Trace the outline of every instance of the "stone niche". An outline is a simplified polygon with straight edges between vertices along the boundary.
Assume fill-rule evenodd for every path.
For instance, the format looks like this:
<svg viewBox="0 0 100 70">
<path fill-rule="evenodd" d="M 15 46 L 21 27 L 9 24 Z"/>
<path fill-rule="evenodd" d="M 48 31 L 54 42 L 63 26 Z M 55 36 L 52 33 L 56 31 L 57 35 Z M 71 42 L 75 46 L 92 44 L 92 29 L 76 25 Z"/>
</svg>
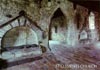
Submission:
<svg viewBox="0 0 100 70">
<path fill-rule="evenodd" d="M 39 38 L 36 32 L 30 28 L 28 27 L 23 26 L 20 26 L 16 27 L 7 31 L 3 37 L 1 43 L 3 48 L 4 47 L 14 47 L 24 45 L 30 45 L 34 44 L 38 45 L 38 43 L 39 39 L 37 38 Z"/>
<path fill-rule="evenodd" d="M 32 28 L 28 26 L 17 26 L 13 28 L 8 30 L 3 36 L 1 42 L 1 48 L 3 51 L 1 53 L 0 58 L 8 60 L 6 61 L 8 62 L 12 62 L 17 60 L 20 61 L 18 60 L 23 60 L 25 58 L 31 57 L 31 55 L 33 55 L 32 58 L 37 57 L 35 56 L 40 56 L 42 53 L 40 48 L 39 47 L 39 41 L 41 41 L 42 37 L 42 31 L 41 31 L 35 27 L 33 25 L 33 28 Z"/>
</svg>

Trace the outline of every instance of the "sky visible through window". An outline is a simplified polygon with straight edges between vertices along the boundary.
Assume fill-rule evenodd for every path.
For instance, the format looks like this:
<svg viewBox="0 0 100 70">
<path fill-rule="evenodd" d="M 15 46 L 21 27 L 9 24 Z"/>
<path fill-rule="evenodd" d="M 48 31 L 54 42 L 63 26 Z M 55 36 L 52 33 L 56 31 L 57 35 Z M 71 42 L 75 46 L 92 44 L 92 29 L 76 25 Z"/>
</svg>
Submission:
<svg viewBox="0 0 100 70">
<path fill-rule="evenodd" d="M 95 29 L 95 18 L 94 13 L 91 12 L 89 18 L 89 28 L 91 29 Z"/>
</svg>

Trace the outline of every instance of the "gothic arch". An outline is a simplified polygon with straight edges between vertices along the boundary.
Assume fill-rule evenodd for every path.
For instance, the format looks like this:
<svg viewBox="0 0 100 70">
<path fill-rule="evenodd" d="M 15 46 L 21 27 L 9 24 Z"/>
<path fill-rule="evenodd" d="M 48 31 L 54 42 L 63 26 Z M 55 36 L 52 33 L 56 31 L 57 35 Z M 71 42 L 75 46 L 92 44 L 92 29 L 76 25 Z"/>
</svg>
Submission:
<svg viewBox="0 0 100 70">
<path fill-rule="evenodd" d="M 52 27 L 55 27 L 55 31 L 57 32 L 57 27 L 59 26 L 64 27 L 66 24 L 66 16 L 60 7 L 58 7 L 53 13 L 50 19 L 49 30 L 49 40 L 52 40 Z M 57 25 L 56 23 L 52 23 L 58 21 Z"/>
<path fill-rule="evenodd" d="M 37 35 L 35 31 L 28 27 L 22 26 L 19 26 L 15 27 L 7 31 L 3 36 L 1 41 L 1 45 L 2 49 L 4 47 L 11 47 L 15 46 L 26 45 L 37 44 L 38 46 L 38 39 Z M 30 41 L 30 39 L 31 39 L 31 40 Z"/>
</svg>

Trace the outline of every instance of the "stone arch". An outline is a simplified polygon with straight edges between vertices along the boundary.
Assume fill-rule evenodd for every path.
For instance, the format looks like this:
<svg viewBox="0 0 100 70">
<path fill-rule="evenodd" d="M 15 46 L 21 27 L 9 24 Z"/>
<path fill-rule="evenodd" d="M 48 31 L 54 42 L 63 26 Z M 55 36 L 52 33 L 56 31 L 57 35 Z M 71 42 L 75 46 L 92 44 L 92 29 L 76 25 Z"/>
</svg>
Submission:
<svg viewBox="0 0 100 70">
<path fill-rule="evenodd" d="M 49 30 L 49 40 L 52 40 L 52 29 L 55 28 L 55 32 L 57 32 L 58 29 L 57 29 L 59 26 L 63 28 L 68 26 L 64 25 L 66 24 L 66 15 L 65 14 L 59 6 L 53 13 L 50 19 Z M 55 23 L 54 24 L 54 22 L 55 22 Z M 57 23 L 56 24 L 56 22 L 57 22 Z"/>
<path fill-rule="evenodd" d="M 17 26 L 7 31 L 2 38 L 1 43 L 1 48 L 6 47 L 10 47 L 17 46 L 26 45 L 37 44 L 38 46 L 38 37 L 35 31 L 28 27 L 24 26 Z"/>
</svg>

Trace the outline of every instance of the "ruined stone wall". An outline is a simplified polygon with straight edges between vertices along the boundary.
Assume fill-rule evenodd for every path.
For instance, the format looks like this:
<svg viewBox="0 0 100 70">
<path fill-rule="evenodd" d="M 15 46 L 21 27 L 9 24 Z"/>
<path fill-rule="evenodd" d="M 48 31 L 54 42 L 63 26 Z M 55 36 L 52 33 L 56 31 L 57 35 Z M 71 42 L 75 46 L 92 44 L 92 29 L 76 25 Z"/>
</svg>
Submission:
<svg viewBox="0 0 100 70">
<path fill-rule="evenodd" d="M 24 10 L 33 21 L 37 22 L 38 25 L 45 31 L 46 31 L 47 34 L 49 30 L 49 25 L 51 21 L 51 19 L 55 11 L 59 8 L 61 9 L 66 18 L 67 22 L 64 24 L 66 24 L 65 28 L 66 27 L 63 31 L 65 32 L 62 32 L 64 36 L 64 41 L 67 43 L 65 44 L 74 45 L 78 43 L 78 39 L 79 33 L 82 28 L 82 24 L 84 23 L 85 16 L 86 18 L 87 20 L 87 15 L 88 13 L 87 9 L 81 6 L 77 6 L 77 10 L 80 14 L 80 19 L 79 23 L 80 23 L 79 29 L 77 29 L 77 25 L 76 21 L 74 21 L 76 17 L 75 16 L 75 11 L 73 7 L 73 3 L 70 2 L 66 0 L 50 0 L 52 1 L 44 0 L 0 0 L 0 24 L 2 24 L 15 17 L 18 15 L 19 11 Z M 47 46 L 48 44 L 48 33 L 47 36 L 44 40 L 41 36 L 42 36 L 42 33 L 37 29 L 37 31 L 36 29 L 37 33 L 41 33 L 41 34 L 37 34 L 41 42 L 42 40 L 43 44 L 43 45 Z M 7 28 L 2 29 L 4 30 L 0 30 L 0 35 L 2 35 L 2 31 L 5 31 Z M 21 23 L 24 23 L 23 18 L 21 18 Z M 9 18 L 9 14 L 13 15 L 12 16 L 12 17 Z M 88 25 L 89 24 L 85 25 L 87 29 Z M 87 21 L 86 19 L 86 23 L 88 23 L 88 19 Z M 11 26 L 7 26 L 8 28 L 9 29 L 10 27 Z M 35 29 L 34 26 L 33 29 Z M 16 23 L 15 26 L 17 23 L 16 21 Z M 98 21 L 97 23 L 99 23 Z M 58 38 L 59 40 L 59 37 Z"/>
<path fill-rule="evenodd" d="M 99 28 L 99 19 L 100 19 L 100 13 L 97 12 L 95 11 L 91 11 L 88 9 L 79 5 L 78 4 L 76 8 L 75 14 L 77 14 L 78 13 L 78 15 L 77 16 L 75 16 L 75 23 L 77 25 L 77 29 L 78 31 L 80 33 L 82 30 L 85 30 L 87 32 L 89 39 L 91 39 L 91 42 L 95 42 L 99 40 L 100 37 L 99 36 L 100 34 L 99 34 L 99 30 L 100 28 Z M 93 13 L 94 14 L 94 17 L 95 18 L 94 21 L 95 23 L 94 24 L 95 25 L 95 29 L 91 29 L 89 28 L 90 26 L 89 26 L 89 17 L 91 17 L 91 13 Z M 78 17 L 78 18 L 77 17 Z M 77 20 L 78 19 L 78 20 Z M 79 34 L 78 35 L 79 35 Z"/>
<path fill-rule="evenodd" d="M 0 24 L 2 24 L 6 22 L 14 17 L 16 17 L 18 15 L 19 11 L 23 10 L 26 11 L 27 15 L 28 13 L 28 17 L 30 17 L 33 21 L 37 22 L 40 27 L 47 32 L 48 32 L 49 25 L 51 20 L 51 18 L 53 15 L 53 14 L 56 10 L 56 9 L 60 7 L 64 13 L 67 18 L 68 21 L 66 22 L 68 23 L 70 19 L 71 21 L 73 14 L 72 15 L 73 8 L 72 3 L 68 2 L 70 1 L 63 0 L 59 1 L 57 0 L 53 0 L 50 2 L 46 1 L 48 0 L 43 0 L 40 2 L 36 0 L 0 0 L 0 11 L 1 9 L 0 16 Z M 43 41 L 43 44 L 46 45 L 48 44 L 48 38 L 47 40 L 48 36 L 46 39 L 42 39 L 41 36 L 40 34 L 37 34 L 38 36 L 40 35 L 40 38 L 38 38 L 42 40 L 39 41 Z M 8 18 L 9 13 L 10 14 L 13 16 L 10 18 Z M 22 19 L 23 20 L 22 18 L 21 20 L 22 22 L 20 23 L 23 23 Z M 6 29 L 5 27 L 4 30 Z"/>
<path fill-rule="evenodd" d="M 100 13 L 95 12 L 95 21 L 96 25 L 95 23 L 98 35 L 98 39 L 100 42 Z"/>
</svg>

